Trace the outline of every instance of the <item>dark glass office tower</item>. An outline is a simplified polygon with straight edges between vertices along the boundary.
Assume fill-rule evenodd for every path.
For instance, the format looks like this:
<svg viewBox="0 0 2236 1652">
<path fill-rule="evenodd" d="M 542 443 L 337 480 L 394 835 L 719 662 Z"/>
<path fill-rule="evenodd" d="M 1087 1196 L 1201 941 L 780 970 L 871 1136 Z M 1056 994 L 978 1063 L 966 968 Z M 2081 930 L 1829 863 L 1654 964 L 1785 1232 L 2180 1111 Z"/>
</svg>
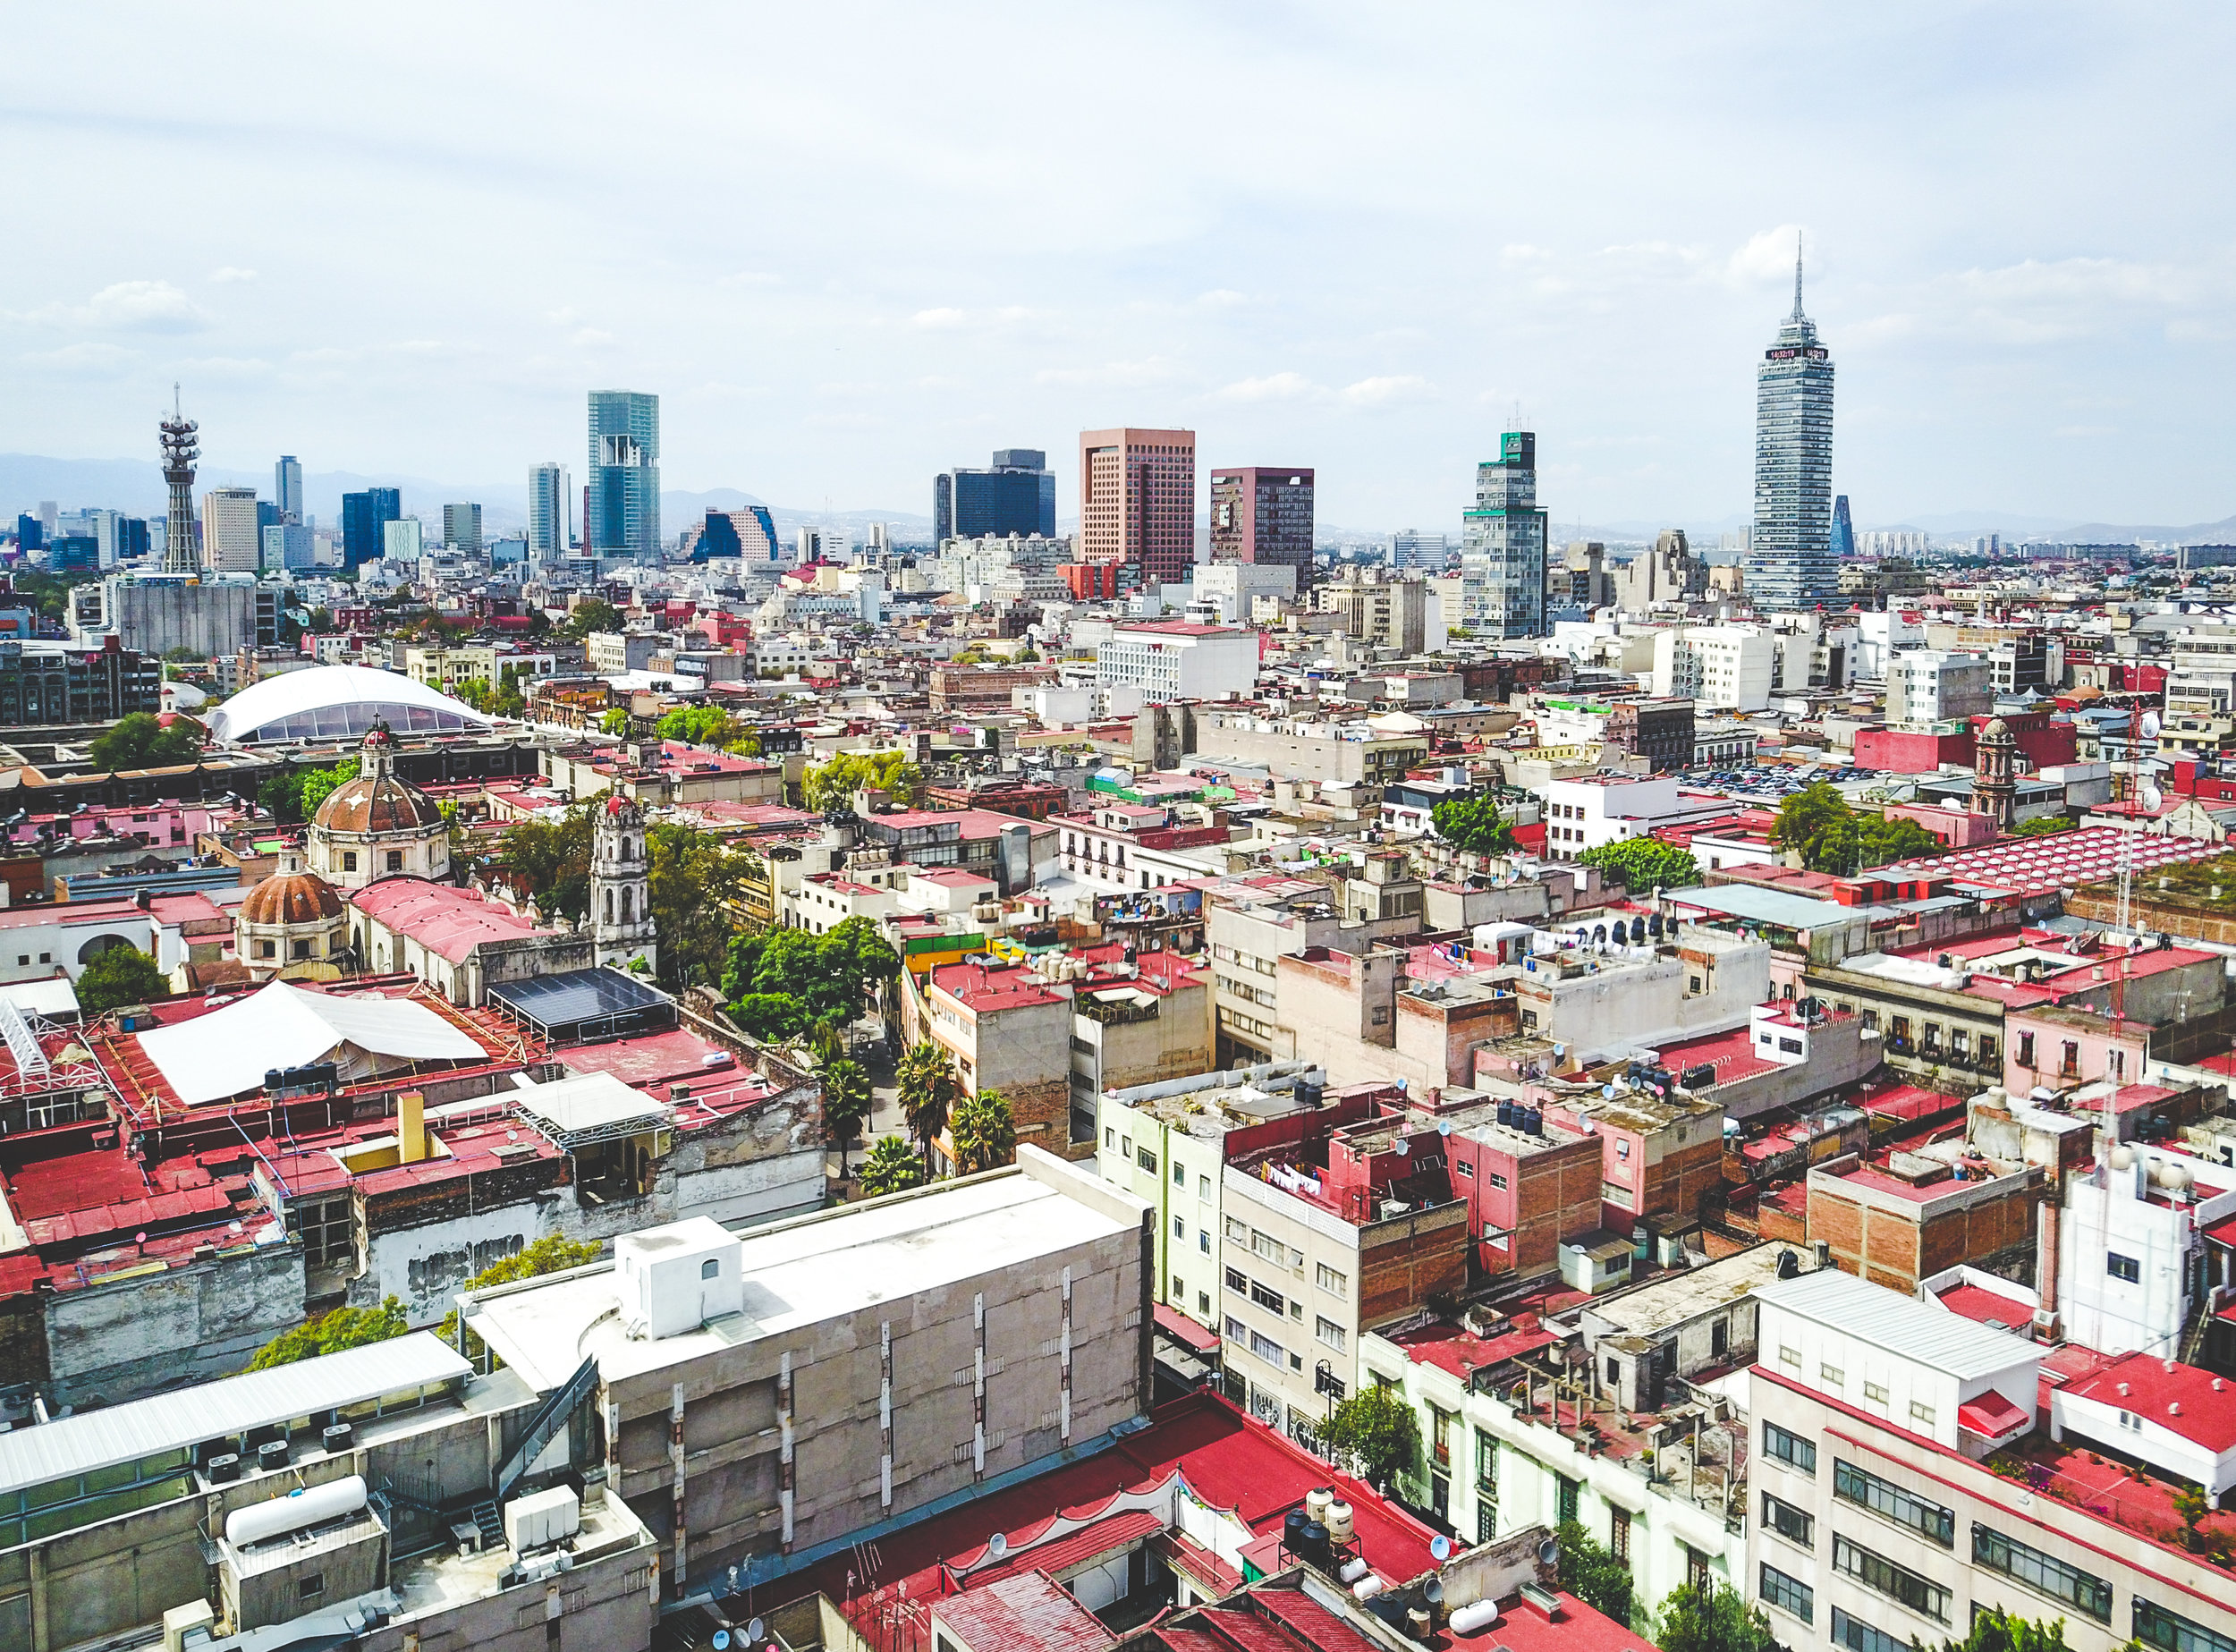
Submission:
<svg viewBox="0 0 2236 1652">
<path fill-rule="evenodd" d="M 401 519 L 400 491 L 393 487 L 374 487 L 360 492 L 343 495 L 343 564 L 345 571 L 353 571 L 366 561 L 380 561 L 385 554 L 385 524 Z"/>
<path fill-rule="evenodd" d="M 662 546 L 659 493 L 659 414 L 657 395 L 624 391 L 590 392 L 589 398 L 589 504 L 584 528 L 585 545 L 597 556 L 656 563 Z"/>
<path fill-rule="evenodd" d="M 1055 479 L 1046 462 L 1046 450 L 1007 449 L 995 451 L 989 469 L 958 469 L 936 478 L 934 508 L 935 544 L 949 538 L 1013 534 L 1054 538 L 1055 530 Z"/>
</svg>

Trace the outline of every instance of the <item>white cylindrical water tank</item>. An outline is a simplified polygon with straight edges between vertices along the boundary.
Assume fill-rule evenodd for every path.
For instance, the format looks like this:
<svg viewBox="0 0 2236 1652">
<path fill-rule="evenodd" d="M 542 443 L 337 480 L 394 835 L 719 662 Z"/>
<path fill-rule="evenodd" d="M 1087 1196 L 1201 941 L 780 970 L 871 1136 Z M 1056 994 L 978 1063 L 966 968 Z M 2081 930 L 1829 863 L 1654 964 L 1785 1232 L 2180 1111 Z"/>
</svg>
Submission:
<svg viewBox="0 0 2236 1652">
<path fill-rule="evenodd" d="M 1386 1586 L 1378 1576 L 1369 1572 L 1352 1584 L 1351 1591 L 1358 1601 L 1364 1602 L 1381 1593 Z"/>
<path fill-rule="evenodd" d="M 1344 1563 L 1338 1572 L 1339 1580 L 1347 1585 L 1355 1583 L 1366 1575 L 1369 1569 L 1367 1563 L 1360 1559 L 1354 1557 Z"/>
<path fill-rule="evenodd" d="M 1310 1519 L 1325 1523 L 1330 1508 L 1334 1500 L 1334 1495 L 1331 1487 L 1319 1487 L 1309 1490 L 1303 1504 Z"/>
<path fill-rule="evenodd" d="M 235 1510 L 226 1518 L 225 1540 L 238 1547 L 351 1514 L 366 1507 L 368 1494 L 364 1478 L 351 1475 Z"/>
<path fill-rule="evenodd" d="M 1338 1499 L 1331 1502 L 1322 1518 L 1327 1528 L 1331 1541 L 1341 1544 L 1350 1544 L 1354 1535 L 1353 1511 L 1347 1502 Z"/>
<path fill-rule="evenodd" d="M 1448 1627 L 1454 1635 L 1470 1636 L 1494 1626 L 1500 1619 L 1497 1605 L 1494 1600 L 1485 1599 L 1471 1603 L 1452 1613 L 1448 1620 Z"/>
</svg>

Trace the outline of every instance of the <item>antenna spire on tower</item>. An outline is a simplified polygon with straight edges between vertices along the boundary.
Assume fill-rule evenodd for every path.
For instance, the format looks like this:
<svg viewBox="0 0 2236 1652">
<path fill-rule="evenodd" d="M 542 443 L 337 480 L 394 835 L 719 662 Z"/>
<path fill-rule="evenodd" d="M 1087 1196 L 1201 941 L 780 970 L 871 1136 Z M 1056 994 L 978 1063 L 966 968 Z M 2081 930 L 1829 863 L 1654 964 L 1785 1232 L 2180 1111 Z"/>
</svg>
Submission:
<svg viewBox="0 0 2236 1652">
<path fill-rule="evenodd" d="M 1803 277 L 1802 235 L 1797 230 L 1797 253 L 1796 259 L 1794 318 L 1799 319 L 1803 317 L 1802 292 Z"/>
</svg>

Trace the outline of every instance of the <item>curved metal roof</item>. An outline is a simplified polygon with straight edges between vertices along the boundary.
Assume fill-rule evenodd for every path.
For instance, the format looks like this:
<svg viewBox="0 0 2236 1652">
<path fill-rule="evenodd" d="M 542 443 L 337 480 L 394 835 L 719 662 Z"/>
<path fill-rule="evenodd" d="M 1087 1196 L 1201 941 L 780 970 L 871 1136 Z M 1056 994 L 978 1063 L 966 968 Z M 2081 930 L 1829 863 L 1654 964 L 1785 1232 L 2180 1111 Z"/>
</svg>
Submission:
<svg viewBox="0 0 2236 1652">
<path fill-rule="evenodd" d="M 479 731 L 493 727 L 493 720 L 455 699 L 400 674 L 357 665 L 330 665 L 287 673 L 256 682 L 224 702 L 208 719 L 212 740 L 235 744 L 283 740 L 361 736 L 377 721 L 384 720 L 399 733 Z"/>
</svg>

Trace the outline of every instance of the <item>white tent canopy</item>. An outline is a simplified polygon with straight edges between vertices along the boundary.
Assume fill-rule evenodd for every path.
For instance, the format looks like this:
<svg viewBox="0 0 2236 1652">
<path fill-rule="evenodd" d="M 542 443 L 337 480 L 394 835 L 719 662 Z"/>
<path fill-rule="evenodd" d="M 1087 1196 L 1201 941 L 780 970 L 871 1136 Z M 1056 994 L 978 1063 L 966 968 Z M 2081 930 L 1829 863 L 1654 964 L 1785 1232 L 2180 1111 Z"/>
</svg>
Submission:
<svg viewBox="0 0 2236 1652">
<path fill-rule="evenodd" d="M 275 980 L 248 998 L 186 1022 L 139 1034 L 140 1046 L 183 1103 L 199 1106 L 260 1088 L 267 1072 L 334 1060 L 344 1082 L 361 1080 L 420 1060 L 473 1060 L 485 1053 L 476 1041 L 421 1004 L 372 995 L 342 997 L 313 993 Z"/>
</svg>

